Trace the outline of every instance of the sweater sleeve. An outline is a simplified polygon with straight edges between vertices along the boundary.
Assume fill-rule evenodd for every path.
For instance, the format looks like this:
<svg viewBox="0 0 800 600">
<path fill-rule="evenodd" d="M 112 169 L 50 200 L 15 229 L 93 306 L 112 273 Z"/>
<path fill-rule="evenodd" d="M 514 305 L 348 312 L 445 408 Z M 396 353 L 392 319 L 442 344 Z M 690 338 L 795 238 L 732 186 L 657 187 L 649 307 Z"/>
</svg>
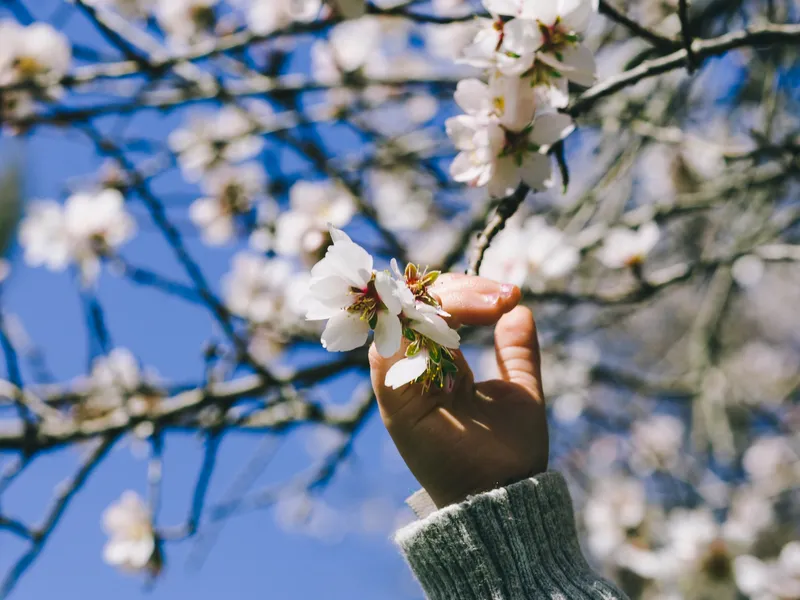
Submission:
<svg viewBox="0 0 800 600">
<path fill-rule="evenodd" d="M 459 504 L 445 507 L 403 528 L 396 533 L 395 540 L 430 600 L 531 600 L 626 599 L 624 594 L 590 569 L 579 547 L 570 495 L 564 478 L 556 472 L 548 472 L 511 485 L 474 496 Z"/>
</svg>

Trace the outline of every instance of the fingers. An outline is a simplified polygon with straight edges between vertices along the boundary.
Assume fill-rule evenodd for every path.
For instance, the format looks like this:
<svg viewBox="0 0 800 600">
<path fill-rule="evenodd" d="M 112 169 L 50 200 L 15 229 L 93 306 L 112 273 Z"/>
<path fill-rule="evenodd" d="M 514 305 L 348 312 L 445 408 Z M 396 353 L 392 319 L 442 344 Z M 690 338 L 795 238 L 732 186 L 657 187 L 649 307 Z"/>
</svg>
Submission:
<svg viewBox="0 0 800 600">
<path fill-rule="evenodd" d="M 495 330 L 495 348 L 497 362 L 501 376 L 505 380 L 516 384 L 527 390 L 539 402 L 543 401 L 543 395 L 541 383 L 541 361 L 536 327 L 532 312 L 526 307 L 518 306 L 500 318 Z"/>
<path fill-rule="evenodd" d="M 505 285 L 480 277 L 447 274 L 440 277 L 433 290 L 440 301 L 443 309 L 451 315 L 448 320 L 453 327 L 461 324 L 476 325 L 493 325 L 519 302 L 521 295 L 519 288 L 512 285 Z M 406 412 L 403 418 L 413 418 L 422 408 L 431 406 L 431 395 L 441 396 L 438 400 L 447 400 L 442 396 L 448 395 L 441 390 L 432 390 L 423 397 L 421 386 L 417 384 L 405 385 L 397 389 L 392 389 L 384 385 L 386 374 L 392 366 L 404 357 L 404 351 L 407 344 L 405 340 L 402 350 L 390 358 L 381 357 L 373 345 L 370 349 L 369 358 L 373 388 L 376 394 L 384 421 L 402 411 Z M 465 382 L 471 384 L 473 377 L 468 365 L 459 352 L 455 358 L 459 370 L 455 387 L 450 395 L 462 394 Z M 415 408 L 413 404 L 419 404 L 420 408 Z"/>
<path fill-rule="evenodd" d="M 510 284 L 502 284 L 482 277 L 452 274 L 443 274 L 437 281 L 432 290 L 440 300 L 443 309 L 451 315 L 451 326 L 466 325 L 486 326 L 495 324 L 501 316 L 515 307 L 521 299 L 521 293 L 518 287 Z"/>
</svg>

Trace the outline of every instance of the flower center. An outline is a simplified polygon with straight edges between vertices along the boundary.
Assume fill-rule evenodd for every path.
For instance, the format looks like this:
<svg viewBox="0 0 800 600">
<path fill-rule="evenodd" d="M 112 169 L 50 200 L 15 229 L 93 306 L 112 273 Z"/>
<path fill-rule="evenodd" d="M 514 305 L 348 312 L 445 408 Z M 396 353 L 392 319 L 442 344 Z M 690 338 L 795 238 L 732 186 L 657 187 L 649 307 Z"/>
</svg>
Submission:
<svg viewBox="0 0 800 600">
<path fill-rule="evenodd" d="M 354 297 L 354 301 L 346 310 L 353 313 L 360 314 L 362 319 L 368 321 L 373 328 L 377 320 L 377 312 L 386 307 L 382 302 L 375 286 L 375 276 L 374 274 L 364 289 L 352 287 L 350 292 Z"/>
<path fill-rule="evenodd" d="M 13 64 L 13 68 L 18 74 L 21 79 L 31 79 L 46 72 L 47 68 L 34 58 L 29 56 L 21 56 L 16 58 Z"/>
<path fill-rule="evenodd" d="M 211 30 L 214 26 L 216 21 L 213 8 L 209 6 L 193 6 L 190 10 L 189 17 L 197 26 L 200 30 Z"/>
<path fill-rule="evenodd" d="M 541 22 L 537 22 L 543 38 L 543 44 L 539 51 L 546 52 L 555 54 L 561 60 L 558 55 L 565 49 L 577 43 L 579 37 L 574 33 L 563 29 L 560 17 L 557 18 L 553 25 L 549 26 Z"/>
</svg>

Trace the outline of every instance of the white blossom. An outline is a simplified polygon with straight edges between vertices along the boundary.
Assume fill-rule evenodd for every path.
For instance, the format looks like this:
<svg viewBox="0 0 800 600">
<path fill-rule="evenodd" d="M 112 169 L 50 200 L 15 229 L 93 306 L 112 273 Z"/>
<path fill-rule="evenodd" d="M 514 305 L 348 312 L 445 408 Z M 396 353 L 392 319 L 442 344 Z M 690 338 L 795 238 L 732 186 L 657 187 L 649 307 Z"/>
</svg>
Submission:
<svg viewBox="0 0 800 600">
<path fill-rule="evenodd" d="M 606 266 L 613 269 L 618 269 L 638 265 L 642 263 L 657 243 L 660 237 L 660 231 L 656 223 L 651 221 L 641 225 L 636 231 L 623 227 L 613 228 L 608 233 L 598 254 L 599 260 Z"/>
<path fill-rule="evenodd" d="M 312 263 L 316 260 L 321 249 L 329 241 L 328 226 L 339 228 L 347 225 L 356 212 L 355 200 L 348 190 L 330 181 L 319 182 L 299 181 L 291 187 L 289 194 L 289 209 L 280 214 L 275 223 L 275 248 L 278 253 L 288 256 L 299 256 L 307 258 Z"/>
<path fill-rule="evenodd" d="M 259 119 L 252 113 L 230 106 L 226 106 L 213 114 L 198 113 L 191 116 L 187 127 L 175 130 L 169 136 L 169 144 L 171 149 L 178 154 L 179 163 L 184 174 L 189 181 L 198 181 L 208 169 L 227 163 L 237 163 L 255 157 L 263 147 L 263 139 L 254 133 L 257 127 L 271 117 L 267 113 Z"/>
<path fill-rule="evenodd" d="M 314 20 L 319 13 L 322 4 L 320 0 L 246 0 L 242 3 L 247 10 L 247 17 L 249 28 L 258 34 L 263 35 L 285 28 L 295 22 L 308 22 Z"/>
<path fill-rule="evenodd" d="M 390 170 L 377 170 L 370 173 L 370 182 L 373 192 L 373 203 L 382 224 L 389 229 L 396 231 L 420 230 L 430 219 L 433 206 L 432 190 L 417 183 L 416 172 L 410 169 L 399 168 Z"/>
<path fill-rule="evenodd" d="M 374 325 L 376 347 L 382 356 L 390 357 L 399 350 L 402 334 L 400 319 L 401 304 L 396 295 L 396 285 L 386 272 L 373 272 L 373 259 L 364 249 L 356 244 L 341 230 L 331 228 L 332 245 L 328 249 L 326 255 L 311 271 L 310 294 L 310 306 L 306 316 L 308 320 L 329 320 L 322 335 L 322 346 L 331 351 L 348 351 L 363 345 L 367 340 L 371 325 Z"/>
<path fill-rule="evenodd" d="M 110 565 L 132 573 L 147 571 L 153 572 L 158 570 L 158 543 L 153 528 L 150 511 L 140 497 L 134 491 L 126 491 L 116 503 L 107 508 L 103 515 L 103 526 L 109 537 L 103 551 L 103 559 Z"/>
<path fill-rule="evenodd" d="M 66 36 L 46 23 L 34 23 L 26 27 L 9 20 L 1 20 L 0 25 L 0 86 L 24 82 L 33 82 L 48 85 L 58 82 L 66 73 L 71 63 L 71 46 Z"/>
<path fill-rule="evenodd" d="M 41 201 L 33 203 L 20 228 L 20 241 L 24 248 L 26 261 L 33 266 L 43 265 L 52 270 L 60 271 L 73 261 L 77 264 L 86 283 L 94 282 L 99 272 L 100 258 L 111 254 L 134 235 L 136 228 L 135 222 L 125 209 L 123 196 L 118 190 L 105 189 L 97 192 L 78 193 L 70 196 L 63 206 L 51 201 Z"/>
<path fill-rule="evenodd" d="M 682 420 L 670 415 L 658 414 L 643 420 L 636 421 L 631 427 L 632 464 L 638 469 L 646 473 L 654 469 L 670 469 L 674 466 L 683 443 L 684 427 Z"/>
<path fill-rule="evenodd" d="M 269 258 L 247 252 L 240 252 L 233 258 L 230 272 L 223 279 L 223 287 L 226 304 L 231 312 L 255 324 L 276 323 L 286 316 L 287 304 L 296 300 L 287 297 L 287 291 L 293 275 L 293 269 L 289 261 L 279 258 Z"/>
<path fill-rule="evenodd" d="M 644 486 L 641 481 L 631 478 L 616 477 L 608 479 L 601 480 L 597 487 L 593 489 L 584 509 L 584 519 L 587 529 L 589 546 L 593 553 L 600 558 L 607 558 L 623 545 L 627 538 L 629 530 L 639 527 L 644 521 L 647 509 Z"/>
<path fill-rule="evenodd" d="M 369 60 L 375 59 L 375 52 L 380 43 L 382 33 L 379 21 L 375 18 L 367 16 L 359 19 L 346 21 L 337 25 L 331 30 L 328 40 L 315 42 L 311 49 L 312 71 L 314 77 L 322 83 L 333 84 L 341 82 L 344 76 L 365 67 Z"/>
<path fill-rule="evenodd" d="M 24 249 L 25 262 L 32 266 L 44 266 L 53 271 L 60 271 L 66 268 L 70 261 L 72 253 L 70 237 L 64 224 L 63 207 L 55 201 L 43 200 L 31 202 L 27 215 L 21 223 L 19 235 L 21 245 Z"/>
<path fill-rule="evenodd" d="M 90 283 L 94 281 L 99 273 L 100 258 L 112 254 L 120 246 L 132 238 L 136 230 L 135 221 L 125 208 L 123 195 L 115 189 L 104 189 L 96 192 L 74 194 L 66 202 L 64 208 L 64 224 L 70 241 L 72 259 L 78 264 L 85 282 Z"/>
<path fill-rule="evenodd" d="M 201 229 L 203 240 L 210 245 L 220 245 L 229 242 L 235 235 L 235 218 L 251 211 L 253 202 L 258 195 L 263 192 L 266 181 L 266 175 L 262 167 L 256 163 L 247 163 L 239 166 L 224 165 L 206 174 L 201 183 L 202 188 L 207 195 L 193 202 L 189 209 L 189 217 L 197 227 Z"/>
<path fill-rule="evenodd" d="M 155 10 L 155 14 L 159 24 L 173 43 L 178 46 L 183 46 L 198 42 L 209 38 L 212 34 L 217 21 L 216 8 L 219 0 L 159 0 Z"/>
<path fill-rule="evenodd" d="M 579 251 L 566 237 L 562 231 L 547 224 L 546 219 L 535 216 L 529 218 L 520 225 L 518 220 L 511 221 L 497 237 L 486 251 L 481 273 L 498 281 L 512 283 L 519 286 L 527 285 L 537 291 L 543 289 L 548 281 L 562 278 L 574 270 L 580 259 Z"/>
</svg>

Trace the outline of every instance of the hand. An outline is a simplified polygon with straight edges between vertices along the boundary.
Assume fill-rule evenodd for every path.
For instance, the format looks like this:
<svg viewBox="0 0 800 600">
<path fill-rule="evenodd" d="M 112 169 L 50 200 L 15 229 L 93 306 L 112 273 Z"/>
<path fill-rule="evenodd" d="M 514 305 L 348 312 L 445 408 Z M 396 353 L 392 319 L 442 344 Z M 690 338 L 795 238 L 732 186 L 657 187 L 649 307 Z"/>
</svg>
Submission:
<svg viewBox="0 0 800 600">
<path fill-rule="evenodd" d="M 447 274 L 440 277 L 432 290 L 440 299 L 443 309 L 451 314 L 451 325 L 495 326 L 495 346 L 500 378 L 475 384 L 472 372 L 461 353 L 457 353 L 458 378 L 451 392 L 432 387 L 424 394 L 420 384 L 410 384 L 394 390 L 383 385 L 385 374 L 393 364 L 403 357 L 402 351 L 390 359 L 381 358 L 374 346 L 370 349 L 371 377 L 383 421 L 407 465 L 438 507 L 460 502 L 468 496 L 508 484 L 545 471 L 548 463 L 548 436 L 540 372 L 540 356 L 535 324 L 531 311 L 518 305 L 522 294 L 516 286 L 503 285 L 481 277 Z"/>
</svg>

